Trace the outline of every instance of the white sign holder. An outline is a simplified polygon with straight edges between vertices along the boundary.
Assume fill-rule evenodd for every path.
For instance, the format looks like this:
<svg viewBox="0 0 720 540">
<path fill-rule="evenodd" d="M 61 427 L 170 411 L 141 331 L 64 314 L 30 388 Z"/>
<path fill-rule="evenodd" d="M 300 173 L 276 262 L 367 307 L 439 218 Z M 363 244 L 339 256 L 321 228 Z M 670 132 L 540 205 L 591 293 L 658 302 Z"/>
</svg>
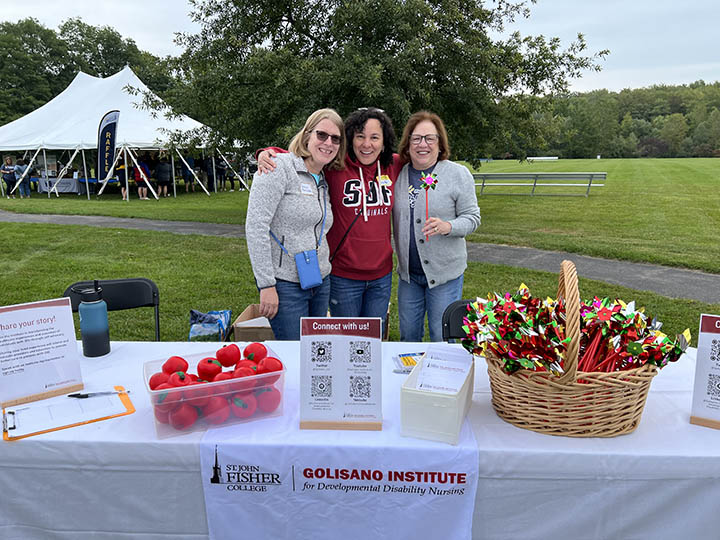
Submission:
<svg viewBox="0 0 720 540">
<path fill-rule="evenodd" d="M 695 378 L 690 423 L 720 430 L 720 316 L 715 315 L 701 314 L 696 361 Z"/>
<path fill-rule="evenodd" d="M 0 406 L 5 407 L 30 402 L 83 389 L 83 387 L 70 298 L 62 298 L 51 300 L 0 307 Z"/>
<path fill-rule="evenodd" d="M 382 320 L 378 318 L 326 318 L 301 318 L 300 389 L 300 429 L 312 429 L 382 430 Z"/>
</svg>

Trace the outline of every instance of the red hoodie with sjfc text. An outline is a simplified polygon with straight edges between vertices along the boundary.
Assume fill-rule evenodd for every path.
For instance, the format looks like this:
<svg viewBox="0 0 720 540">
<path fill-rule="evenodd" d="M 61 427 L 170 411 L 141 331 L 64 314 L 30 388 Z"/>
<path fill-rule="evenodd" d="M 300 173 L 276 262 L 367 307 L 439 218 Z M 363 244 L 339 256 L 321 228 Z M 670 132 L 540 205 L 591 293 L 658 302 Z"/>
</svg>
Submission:
<svg viewBox="0 0 720 540">
<path fill-rule="evenodd" d="M 327 238 L 329 244 L 333 275 L 354 280 L 373 280 L 384 276 L 392 271 L 391 223 L 393 219 L 391 213 L 395 195 L 395 183 L 403 164 L 398 155 L 394 155 L 392 164 L 387 167 L 379 167 L 379 161 L 367 166 L 353 160 L 347 155 L 344 170 L 326 170 L 325 175 L 329 185 L 334 221 L 332 228 L 328 231 Z"/>
<path fill-rule="evenodd" d="M 346 155 L 344 170 L 325 169 L 325 177 L 328 182 L 334 222 L 327 234 L 333 275 L 349 279 L 368 281 L 380 278 L 392 271 L 391 225 L 395 183 L 404 163 L 396 153 L 389 167 L 379 167 L 379 160 L 370 165 L 363 165 Z M 282 148 L 270 147 L 277 152 L 288 152 Z"/>
</svg>

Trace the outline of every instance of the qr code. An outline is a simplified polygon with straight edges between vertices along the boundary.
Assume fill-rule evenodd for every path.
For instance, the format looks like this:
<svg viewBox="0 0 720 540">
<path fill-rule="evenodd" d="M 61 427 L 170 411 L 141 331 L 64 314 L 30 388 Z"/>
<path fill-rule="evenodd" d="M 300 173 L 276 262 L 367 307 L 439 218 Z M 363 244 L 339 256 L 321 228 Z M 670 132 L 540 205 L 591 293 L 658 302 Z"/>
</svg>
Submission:
<svg viewBox="0 0 720 540">
<path fill-rule="evenodd" d="M 709 374 L 707 389 L 707 394 L 711 397 L 720 399 L 720 375 L 713 374 Z"/>
<path fill-rule="evenodd" d="M 311 376 L 311 397 L 332 397 L 332 376 L 323 375 L 321 376 Z"/>
<path fill-rule="evenodd" d="M 318 363 L 329 363 L 332 359 L 332 342 L 328 341 L 313 341 L 311 344 L 311 361 Z"/>
<path fill-rule="evenodd" d="M 370 341 L 350 341 L 349 346 L 350 359 L 351 363 L 369 363 L 371 360 L 371 356 Z"/>
<path fill-rule="evenodd" d="M 370 397 L 371 391 L 371 380 L 369 376 L 350 376 L 349 383 L 349 397 L 354 398 L 362 398 L 366 399 Z"/>
<path fill-rule="evenodd" d="M 720 340 L 713 339 L 711 343 L 710 360 L 714 362 L 720 362 Z"/>
</svg>

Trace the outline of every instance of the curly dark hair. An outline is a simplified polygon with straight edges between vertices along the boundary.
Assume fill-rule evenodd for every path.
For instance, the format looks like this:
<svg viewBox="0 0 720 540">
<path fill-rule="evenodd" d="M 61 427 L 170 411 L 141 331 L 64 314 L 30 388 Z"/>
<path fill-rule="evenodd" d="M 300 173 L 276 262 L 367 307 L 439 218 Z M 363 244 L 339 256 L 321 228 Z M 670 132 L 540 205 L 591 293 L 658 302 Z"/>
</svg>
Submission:
<svg viewBox="0 0 720 540">
<path fill-rule="evenodd" d="M 353 161 L 358 161 L 354 151 L 352 142 L 355 134 L 363 130 L 366 123 L 369 119 L 377 119 L 381 124 L 383 135 L 383 148 L 378 158 L 381 166 L 386 167 L 390 165 L 393 161 L 393 154 L 396 143 L 396 138 L 391 119 L 383 110 L 372 107 L 368 108 L 361 108 L 351 113 L 346 119 L 344 123 L 348 149 L 347 150 L 349 155 Z"/>
</svg>

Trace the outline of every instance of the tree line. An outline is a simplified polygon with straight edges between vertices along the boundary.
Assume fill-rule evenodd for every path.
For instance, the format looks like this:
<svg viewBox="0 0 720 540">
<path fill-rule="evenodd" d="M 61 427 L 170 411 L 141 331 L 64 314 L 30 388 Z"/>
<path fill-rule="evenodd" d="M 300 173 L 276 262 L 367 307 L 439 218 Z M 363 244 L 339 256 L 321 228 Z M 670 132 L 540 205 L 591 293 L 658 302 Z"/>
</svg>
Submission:
<svg viewBox="0 0 720 540">
<path fill-rule="evenodd" d="M 562 158 L 716 156 L 720 151 L 720 83 L 697 82 L 687 86 L 662 86 L 617 92 L 602 90 L 584 93 L 569 93 L 569 82 L 586 70 L 598 70 L 607 51 L 589 53 L 582 34 L 564 48 L 557 38 L 502 33 L 508 23 L 529 13 L 526 1 L 482 3 L 474 0 L 303 0 L 290 3 L 273 0 L 193 0 L 191 16 L 202 25 L 199 34 L 181 35 L 178 41 L 185 51 L 176 57 L 157 58 L 108 26 L 94 27 L 75 17 L 66 21 L 55 32 L 32 19 L 0 23 L 0 125 L 29 113 L 65 89 L 79 70 L 95 76 L 110 76 L 128 64 L 149 87 L 176 111 L 189 115 L 211 128 L 206 134 L 216 146 L 243 146 L 246 151 L 269 145 L 285 145 L 311 111 L 328 105 L 344 115 L 363 105 L 381 107 L 392 117 L 399 132 L 410 114 L 423 108 L 438 112 L 447 124 L 454 159 L 521 158 L 530 155 L 556 155 Z M 158 107 L 149 99 L 146 106 Z"/>
<path fill-rule="evenodd" d="M 547 109 L 533 118 L 541 135 L 535 144 L 527 147 L 528 155 L 554 155 L 564 158 L 590 158 L 599 155 L 612 158 L 659 157 L 720 157 L 720 82 L 707 83 L 701 80 L 688 85 L 656 85 L 648 88 L 628 89 L 617 92 L 602 90 L 543 98 Z M 500 148 L 496 148 L 496 156 L 504 151 Z"/>
<path fill-rule="evenodd" d="M 0 22 L 0 125 L 24 116 L 54 98 L 70 84 L 79 71 L 98 77 L 111 76 L 129 64 L 139 77 L 150 87 L 159 92 L 165 91 L 172 82 L 166 61 L 139 49 L 133 40 L 124 38 L 115 30 L 107 26 L 97 27 L 84 23 L 80 18 L 70 18 L 62 23 L 57 31 L 46 27 L 33 18 L 27 18 L 16 22 Z"/>
</svg>

